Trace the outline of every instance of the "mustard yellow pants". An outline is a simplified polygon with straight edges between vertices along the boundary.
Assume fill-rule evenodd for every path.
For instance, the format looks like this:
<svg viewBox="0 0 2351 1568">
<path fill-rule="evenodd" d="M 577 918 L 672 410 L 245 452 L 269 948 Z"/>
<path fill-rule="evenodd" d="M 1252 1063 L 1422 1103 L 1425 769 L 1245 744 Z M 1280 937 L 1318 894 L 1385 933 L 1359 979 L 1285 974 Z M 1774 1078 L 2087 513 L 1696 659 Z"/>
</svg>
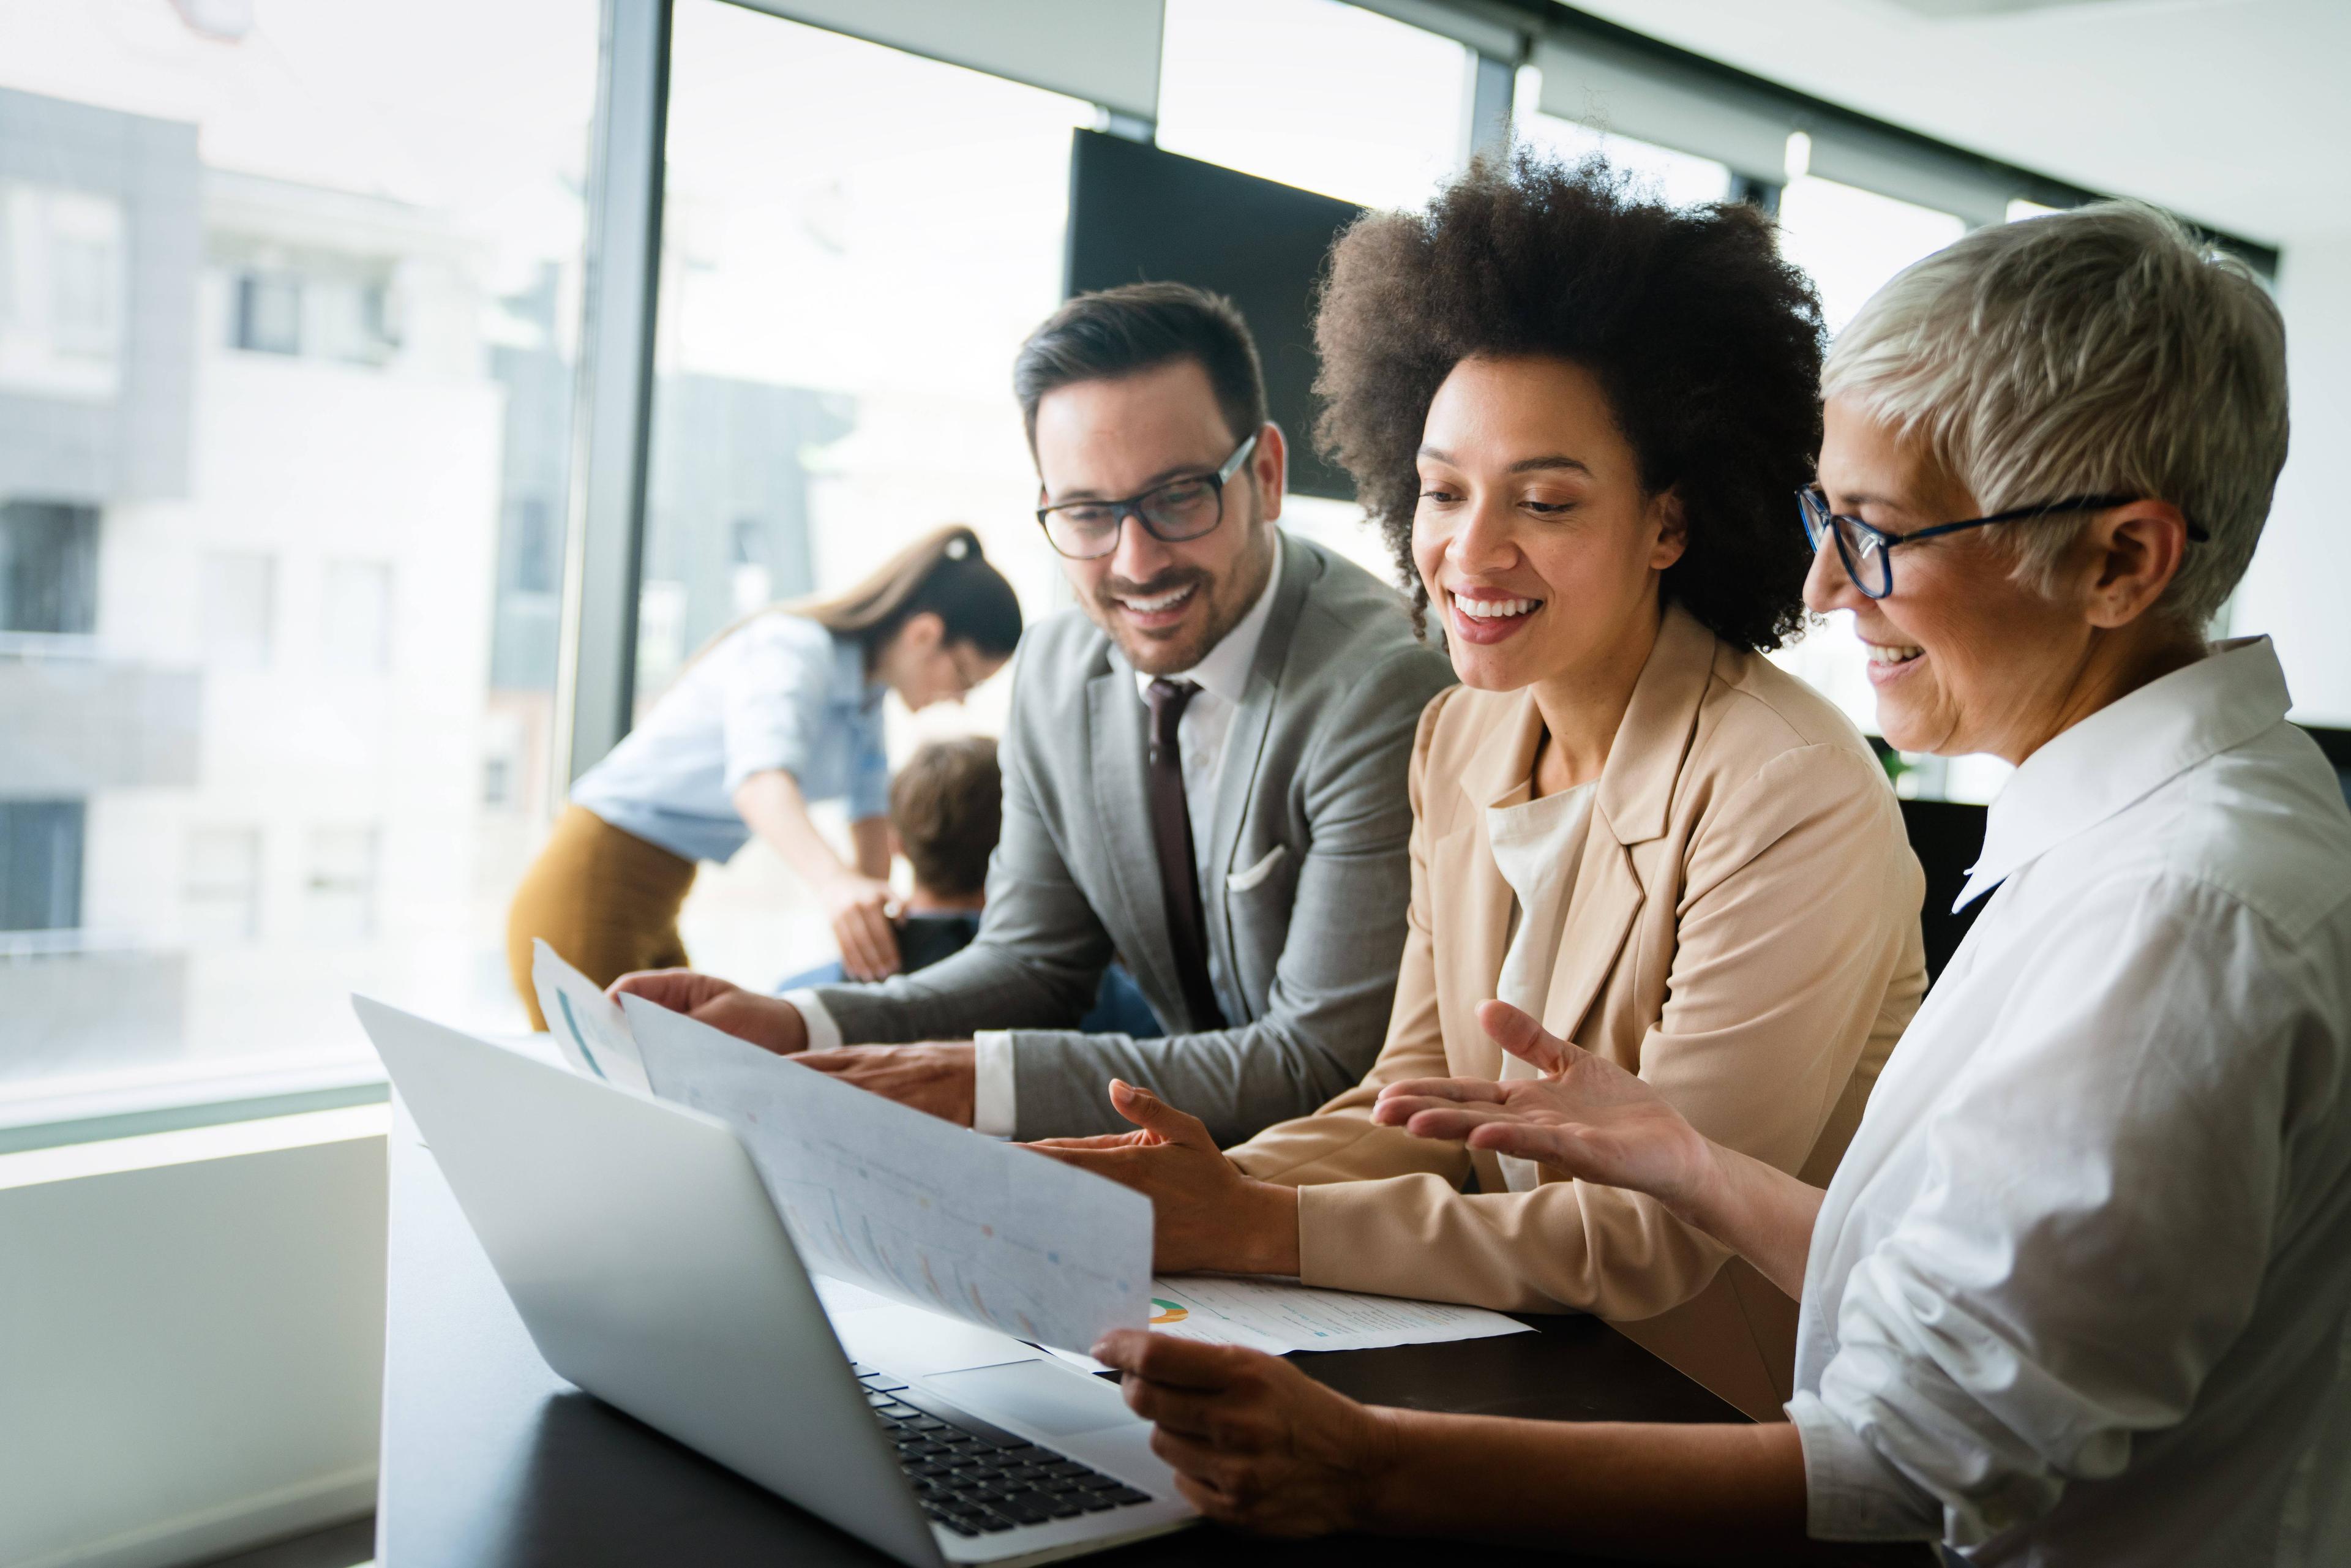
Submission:
<svg viewBox="0 0 2351 1568">
<path fill-rule="evenodd" d="M 684 966 L 688 961 L 678 929 L 678 915 L 696 872 L 695 864 L 617 828 L 581 806 L 567 806 L 548 841 L 517 887 L 510 910 L 507 938 L 512 979 L 535 1029 L 546 1029 L 532 983 L 533 938 L 542 938 L 586 977 L 602 987 L 632 970 Z"/>
</svg>

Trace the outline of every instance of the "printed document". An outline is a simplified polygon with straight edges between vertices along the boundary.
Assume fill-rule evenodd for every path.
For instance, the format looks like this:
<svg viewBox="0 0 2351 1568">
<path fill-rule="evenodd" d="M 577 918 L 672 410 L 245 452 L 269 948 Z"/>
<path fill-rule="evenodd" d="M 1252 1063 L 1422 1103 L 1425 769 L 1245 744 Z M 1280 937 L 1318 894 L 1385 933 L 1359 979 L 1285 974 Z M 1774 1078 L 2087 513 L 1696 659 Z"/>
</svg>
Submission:
<svg viewBox="0 0 2351 1568">
<path fill-rule="evenodd" d="M 633 1038 L 621 1009 L 598 988 L 556 953 L 545 940 L 535 938 L 532 974 L 535 992 L 549 1030 L 569 1065 L 582 1074 L 646 1092 L 652 1091 Z"/>
<path fill-rule="evenodd" d="M 1036 1343 L 1082 1351 L 1113 1328 L 1143 1326 L 1151 1312 L 1152 1207 L 1142 1194 L 1025 1149 L 987 1138 L 768 1052 L 695 1020 L 632 998 L 624 998 L 625 1019 L 655 1094 L 725 1120 L 742 1140 L 807 1266 L 914 1307 L 953 1314 Z"/>
<path fill-rule="evenodd" d="M 1182 1275 L 1154 1278 L 1151 1325 L 1157 1332 L 1213 1343 L 1238 1344 L 1280 1354 L 1307 1350 L 1363 1349 L 1446 1342 L 1532 1332 L 1525 1323 L 1481 1308 L 1308 1287 L 1291 1281 L 1214 1275 Z"/>
</svg>

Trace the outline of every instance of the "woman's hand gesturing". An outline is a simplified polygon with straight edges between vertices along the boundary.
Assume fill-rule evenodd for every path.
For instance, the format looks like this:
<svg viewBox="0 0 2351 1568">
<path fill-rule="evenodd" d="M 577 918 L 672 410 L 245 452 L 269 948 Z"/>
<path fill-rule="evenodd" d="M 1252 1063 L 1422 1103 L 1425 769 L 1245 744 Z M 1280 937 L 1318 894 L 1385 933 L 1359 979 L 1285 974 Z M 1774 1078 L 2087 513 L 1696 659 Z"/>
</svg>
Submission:
<svg viewBox="0 0 2351 1568">
<path fill-rule="evenodd" d="M 1647 1082 L 1611 1062 L 1549 1035 L 1524 1011 L 1497 1000 L 1479 1007 L 1479 1023 L 1503 1049 L 1535 1066 L 1544 1076 L 1515 1080 L 1427 1079 L 1397 1082 L 1384 1089 L 1373 1112 L 1373 1121 L 1429 1139 L 1462 1139 L 1469 1147 L 1539 1161 L 1583 1180 L 1647 1193 L 1684 1217 L 1717 1172 L 1713 1147 Z"/>
</svg>

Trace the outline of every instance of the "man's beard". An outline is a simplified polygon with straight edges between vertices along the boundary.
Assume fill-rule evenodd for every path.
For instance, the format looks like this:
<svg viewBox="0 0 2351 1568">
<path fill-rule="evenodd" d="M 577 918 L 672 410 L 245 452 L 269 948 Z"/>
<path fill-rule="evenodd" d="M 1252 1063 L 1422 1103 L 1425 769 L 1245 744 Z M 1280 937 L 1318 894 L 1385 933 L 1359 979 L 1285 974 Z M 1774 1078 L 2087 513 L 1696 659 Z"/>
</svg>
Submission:
<svg viewBox="0 0 2351 1568">
<path fill-rule="evenodd" d="M 1194 668 L 1244 618 L 1258 598 L 1249 588 L 1254 582 L 1263 591 L 1259 576 L 1271 558 L 1270 528 L 1266 530 L 1263 549 L 1243 556 L 1220 578 L 1195 566 L 1174 569 L 1143 583 L 1113 576 L 1105 579 L 1094 591 L 1092 618 L 1109 633 L 1134 669 L 1148 675 L 1174 674 Z M 1157 600 L 1189 586 L 1206 601 L 1207 612 L 1196 632 L 1165 640 L 1145 636 L 1130 623 L 1118 600 Z"/>
</svg>

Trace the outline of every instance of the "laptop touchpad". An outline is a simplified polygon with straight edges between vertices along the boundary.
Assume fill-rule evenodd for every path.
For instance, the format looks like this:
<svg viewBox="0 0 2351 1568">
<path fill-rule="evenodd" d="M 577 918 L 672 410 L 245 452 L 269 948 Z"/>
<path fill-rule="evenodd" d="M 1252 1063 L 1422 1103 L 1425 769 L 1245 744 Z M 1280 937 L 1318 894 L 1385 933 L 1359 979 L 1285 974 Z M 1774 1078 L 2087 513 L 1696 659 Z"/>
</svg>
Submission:
<svg viewBox="0 0 2351 1568">
<path fill-rule="evenodd" d="M 1117 1387 L 1103 1379 L 1075 1374 L 1044 1361 L 1029 1361 L 924 1377 L 922 1384 L 983 1418 L 998 1418 L 1022 1426 L 1048 1437 L 1061 1437 L 1139 1421 L 1124 1402 Z"/>
</svg>

